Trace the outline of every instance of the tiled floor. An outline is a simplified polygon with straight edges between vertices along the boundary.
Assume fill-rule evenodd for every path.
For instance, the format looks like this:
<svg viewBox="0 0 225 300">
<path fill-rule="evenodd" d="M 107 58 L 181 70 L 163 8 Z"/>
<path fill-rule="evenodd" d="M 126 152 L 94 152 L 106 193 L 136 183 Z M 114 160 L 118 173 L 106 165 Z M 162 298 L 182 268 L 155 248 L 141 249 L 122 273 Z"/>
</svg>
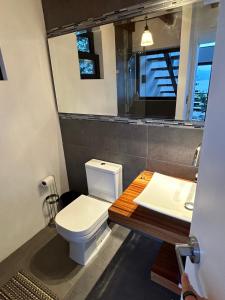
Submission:
<svg viewBox="0 0 225 300">
<path fill-rule="evenodd" d="M 140 235 L 132 232 L 118 225 L 114 225 L 112 229 L 112 234 L 95 258 L 92 260 L 88 266 L 83 267 L 70 260 L 68 256 L 68 243 L 58 235 L 53 228 L 47 227 L 39 233 L 32 239 L 1 263 L 0 264 L 0 285 L 4 283 L 21 268 L 30 273 L 41 281 L 54 292 L 63 300 L 93 300 L 97 299 L 108 300 L 114 299 L 121 300 L 143 300 L 147 299 L 158 300 L 176 300 L 180 298 L 171 293 L 167 290 L 150 281 L 149 273 L 151 265 L 160 246 L 160 242 Z"/>
</svg>

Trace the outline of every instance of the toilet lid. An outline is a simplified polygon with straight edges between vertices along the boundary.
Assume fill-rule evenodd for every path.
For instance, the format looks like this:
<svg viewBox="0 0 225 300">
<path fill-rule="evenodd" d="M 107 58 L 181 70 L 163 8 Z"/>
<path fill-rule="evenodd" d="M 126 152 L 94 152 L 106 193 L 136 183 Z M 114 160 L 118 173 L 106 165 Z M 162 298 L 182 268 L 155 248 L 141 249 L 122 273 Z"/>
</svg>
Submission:
<svg viewBox="0 0 225 300">
<path fill-rule="evenodd" d="M 81 195 L 57 214 L 55 221 L 57 225 L 78 235 L 83 236 L 88 234 L 95 229 L 98 225 L 103 219 L 105 220 L 108 216 L 108 210 L 111 205 L 111 203 L 106 202 L 102 200 L 99 200 L 89 196 Z"/>
</svg>

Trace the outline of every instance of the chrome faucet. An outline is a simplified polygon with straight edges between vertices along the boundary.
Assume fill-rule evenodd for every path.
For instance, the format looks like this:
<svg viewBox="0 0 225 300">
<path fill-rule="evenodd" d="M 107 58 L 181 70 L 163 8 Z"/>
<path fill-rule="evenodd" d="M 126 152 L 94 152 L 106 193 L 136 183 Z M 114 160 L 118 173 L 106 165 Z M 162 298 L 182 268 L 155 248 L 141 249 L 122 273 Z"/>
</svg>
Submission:
<svg viewBox="0 0 225 300">
<path fill-rule="evenodd" d="M 198 168 L 199 167 L 199 163 L 201 150 L 201 144 L 199 144 L 196 149 L 194 155 L 193 162 L 193 166 Z M 197 183 L 198 175 L 198 171 L 195 176 L 195 179 Z"/>
<path fill-rule="evenodd" d="M 195 150 L 193 161 L 192 166 L 193 164 L 193 166 L 198 168 L 199 167 L 199 163 L 201 150 L 201 144 L 199 144 Z M 191 211 L 193 211 L 194 207 L 194 203 L 190 201 L 186 201 L 184 205 L 185 208 Z M 198 171 L 195 176 L 195 182 L 197 182 L 198 176 Z"/>
<path fill-rule="evenodd" d="M 194 167 L 198 167 L 199 166 L 199 162 L 201 149 L 201 144 L 199 144 L 196 149 L 194 155 L 193 161 L 193 165 Z"/>
</svg>

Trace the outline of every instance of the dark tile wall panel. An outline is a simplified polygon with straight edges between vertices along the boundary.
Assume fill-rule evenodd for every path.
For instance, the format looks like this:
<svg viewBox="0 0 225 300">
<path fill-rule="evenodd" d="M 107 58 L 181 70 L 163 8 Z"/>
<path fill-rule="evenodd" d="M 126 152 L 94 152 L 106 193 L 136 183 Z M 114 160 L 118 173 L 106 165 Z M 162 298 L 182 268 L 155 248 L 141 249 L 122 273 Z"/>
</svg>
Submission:
<svg viewBox="0 0 225 300">
<path fill-rule="evenodd" d="M 61 126 L 64 149 L 70 188 L 82 193 L 87 193 L 87 184 L 84 163 L 93 158 L 109 161 L 123 165 L 123 187 L 126 188 L 141 171 L 147 168 L 147 126 L 131 125 L 126 124 L 105 122 L 82 120 L 61 119 Z"/>
<path fill-rule="evenodd" d="M 153 160 L 167 161 L 179 164 L 191 165 L 193 161 L 194 153 L 197 146 L 201 143 L 202 137 L 202 129 L 171 127 L 149 126 L 148 131 L 148 137 L 149 141 L 148 146 L 148 159 Z"/>
<path fill-rule="evenodd" d="M 66 150 L 66 162 L 70 188 L 85 194 L 87 193 L 87 186 L 85 170 L 85 162 L 93 158 L 112 162 L 120 164 L 123 166 L 123 186 L 125 190 L 128 186 L 137 175 L 143 170 L 147 168 L 147 163 L 145 158 L 138 157 L 122 154 L 104 151 L 97 151 L 94 149 L 89 148 L 80 146 L 75 146 L 70 143 L 68 150 Z"/>
<path fill-rule="evenodd" d="M 154 172 L 158 172 L 163 174 L 180 178 L 183 178 L 189 180 L 194 180 L 197 172 L 197 168 L 193 167 L 193 166 L 178 164 L 171 162 L 167 161 L 149 160 L 147 162 L 147 169 L 152 171 Z"/>
<path fill-rule="evenodd" d="M 82 193 L 87 194 L 87 184 L 84 163 L 93 158 L 118 163 L 123 165 L 123 186 L 125 189 L 142 170 L 147 169 L 160 172 L 169 175 L 189 179 L 194 179 L 197 169 L 192 166 L 193 157 L 196 146 L 201 142 L 203 129 L 176 127 L 164 127 L 148 125 L 139 125 L 91 120 L 65 119 L 62 118 L 60 121 L 69 182 L 70 188 Z"/>
<path fill-rule="evenodd" d="M 68 144 L 69 143 L 75 145 L 84 146 L 89 148 L 117 153 L 124 153 L 135 156 L 146 157 L 148 149 L 146 141 L 147 139 L 147 126 L 138 125 L 130 124 L 128 127 L 128 124 L 111 122 L 103 122 L 92 120 L 84 120 L 62 119 L 61 121 L 62 127 L 63 139 L 64 143 Z"/>
</svg>

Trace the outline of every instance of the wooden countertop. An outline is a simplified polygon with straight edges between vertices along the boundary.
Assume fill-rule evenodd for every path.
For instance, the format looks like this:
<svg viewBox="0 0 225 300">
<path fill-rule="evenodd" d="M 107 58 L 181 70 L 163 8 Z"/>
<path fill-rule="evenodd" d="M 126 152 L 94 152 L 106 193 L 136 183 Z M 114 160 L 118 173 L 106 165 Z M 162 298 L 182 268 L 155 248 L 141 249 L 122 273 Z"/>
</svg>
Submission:
<svg viewBox="0 0 225 300">
<path fill-rule="evenodd" d="M 167 242 L 172 244 L 179 243 L 186 243 L 189 235 L 190 229 L 190 224 L 187 222 L 173 218 L 138 205 L 133 202 L 133 201 L 143 190 L 151 179 L 153 175 L 153 173 L 149 171 L 143 171 L 130 185 L 123 193 L 113 204 L 109 209 L 109 218 L 114 222 L 129 228 L 160 239 Z"/>
</svg>

